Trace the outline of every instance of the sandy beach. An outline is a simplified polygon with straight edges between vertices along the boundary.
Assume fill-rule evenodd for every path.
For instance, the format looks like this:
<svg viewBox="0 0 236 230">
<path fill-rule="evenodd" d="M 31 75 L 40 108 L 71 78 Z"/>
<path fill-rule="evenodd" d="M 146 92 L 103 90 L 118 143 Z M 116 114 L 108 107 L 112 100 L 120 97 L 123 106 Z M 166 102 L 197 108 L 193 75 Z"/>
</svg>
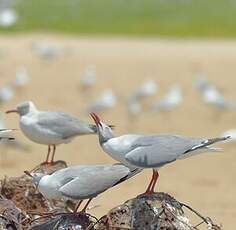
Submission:
<svg viewBox="0 0 236 230">
<path fill-rule="evenodd" d="M 103 90 L 112 88 L 118 97 L 118 102 L 115 108 L 101 115 L 102 119 L 108 123 L 116 126 L 115 131 L 117 135 L 131 132 L 148 134 L 153 133 L 170 133 L 196 137 L 217 137 L 224 131 L 231 128 L 236 128 L 235 113 L 227 111 L 218 111 L 205 105 L 202 101 L 194 87 L 194 77 L 197 72 L 203 72 L 209 80 L 218 86 L 230 100 L 236 102 L 236 42 L 232 41 L 190 40 L 138 39 L 126 38 L 97 38 L 75 37 L 47 34 L 26 35 L 10 35 L 0 36 L 0 86 L 14 79 L 16 71 L 25 65 L 30 77 L 29 85 L 22 91 L 17 92 L 13 100 L 1 108 L 1 112 L 15 107 L 17 103 L 26 100 L 32 100 L 40 110 L 58 110 L 66 112 L 92 123 L 92 119 L 82 112 L 88 103 L 94 99 Z M 223 147 L 224 152 L 203 154 L 184 160 L 175 162 L 161 169 L 157 190 L 171 194 L 177 199 L 190 205 L 204 215 L 212 217 L 216 222 L 223 225 L 224 229 L 233 230 L 236 218 L 236 166 L 235 143 L 229 143 L 218 146 Z M 133 120 L 127 116 L 124 104 L 124 98 L 139 85 L 147 79 L 154 79 L 159 85 L 157 94 L 144 103 L 147 105 L 160 98 L 168 89 L 171 84 L 180 84 L 183 90 L 184 101 L 180 107 L 169 113 L 153 113 L 145 112 Z M 110 163 L 115 162 L 100 149 L 97 136 L 85 136 L 76 138 L 70 144 L 58 146 L 56 159 L 64 160 L 70 165 L 104 163 Z M 17 138 L 30 146 L 30 152 L 26 153 L 14 150 L 1 149 L 3 162 L 0 168 L 0 175 L 16 176 L 21 175 L 24 170 L 31 169 L 36 165 L 43 161 L 46 156 L 47 147 L 30 142 L 18 129 L 15 133 Z M 131 198 L 144 191 L 151 175 L 151 170 L 146 170 L 134 178 L 102 194 L 91 204 L 100 206 L 90 212 L 100 217 L 113 207 Z M 42 60 L 32 52 L 31 47 L 34 41 L 42 41 L 63 46 L 65 50 L 64 56 L 51 60 Z M 81 92 L 79 82 L 85 68 L 89 64 L 94 65 L 98 76 L 98 81 L 95 87 L 86 93 Z M 9 128 L 18 128 L 18 117 L 14 115 L 3 116 Z"/>
</svg>

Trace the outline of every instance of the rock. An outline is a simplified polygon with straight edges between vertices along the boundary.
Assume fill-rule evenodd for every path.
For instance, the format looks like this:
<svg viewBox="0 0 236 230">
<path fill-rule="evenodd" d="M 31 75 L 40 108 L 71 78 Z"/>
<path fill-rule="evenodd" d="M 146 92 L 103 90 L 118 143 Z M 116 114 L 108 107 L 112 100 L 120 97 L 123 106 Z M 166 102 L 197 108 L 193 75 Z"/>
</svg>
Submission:
<svg viewBox="0 0 236 230">
<path fill-rule="evenodd" d="M 18 208 L 23 210 L 26 212 L 43 212 L 47 210 L 47 203 L 46 201 L 41 194 L 37 191 L 35 187 L 32 183 L 31 178 L 25 175 L 18 177 L 5 178 L 2 182 L 1 180 L 1 195 L 10 200 L 14 202 L 14 203 Z"/>
<path fill-rule="evenodd" d="M 31 230 L 50 230 L 54 229 L 65 230 L 94 230 L 94 227 L 95 219 L 91 216 L 85 213 L 64 213 L 64 214 L 53 216 L 43 221 L 43 222 L 32 225 L 28 228 Z"/>
<path fill-rule="evenodd" d="M 30 177 L 26 175 L 21 175 L 23 176 L 17 177 L 5 178 L 5 179 L 1 181 L 0 191 L 1 195 L 10 200 L 13 201 L 16 206 L 20 209 L 24 210 L 26 213 L 31 212 L 36 212 L 41 213 L 46 212 L 50 210 L 49 204 L 44 198 L 37 190 L 33 184 L 31 179 Z M 59 161 L 60 162 L 55 162 L 52 166 L 44 165 L 37 166 L 37 169 L 33 170 L 34 172 L 38 172 L 51 173 L 59 169 L 64 168 L 66 167 L 66 163 Z"/>
<path fill-rule="evenodd" d="M 30 177 L 26 175 L 21 175 L 23 176 L 6 178 L 0 181 L 0 195 L 13 204 L 27 217 L 22 225 L 24 229 L 32 221 L 40 215 L 44 213 L 47 213 L 53 210 L 54 213 L 64 213 L 74 209 L 76 202 L 68 201 L 69 202 L 60 201 L 52 202 L 48 202 L 38 191 L 35 187 Z M 58 161 L 51 165 L 40 165 L 35 168 L 33 172 L 53 173 L 53 172 L 66 167 L 66 163 L 62 161 Z M 5 229 L 0 226 L 0 230 Z M 6 219 L 7 221 L 11 221 L 10 219 Z M 11 228 L 14 229 L 19 229 L 17 228 Z"/>
<path fill-rule="evenodd" d="M 33 184 L 31 178 L 25 174 L 19 177 L 6 178 L 0 181 L 0 230 L 13 230 L 17 229 L 43 230 L 57 229 L 62 230 L 94 230 L 114 230 L 123 229 L 146 230 L 184 230 L 197 229 L 201 224 L 206 226 L 202 229 L 215 230 L 221 230 L 222 226 L 215 225 L 209 217 L 205 217 L 186 204 L 181 203 L 166 193 L 155 193 L 151 195 L 140 195 L 137 197 L 129 200 L 119 206 L 114 208 L 106 215 L 99 220 L 89 214 L 83 213 L 73 213 L 76 203 L 73 201 L 61 201 L 49 202 L 39 193 Z M 60 169 L 66 167 L 66 163 L 62 161 L 58 161 L 51 165 L 38 165 L 32 172 L 42 172 L 48 174 Z M 190 221 L 183 209 L 184 207 L 200 218 L 200 223 L 191 227 Z"/>
<path fill-rule="evenodd" d="M 60 161 L 56 161 L 51 164 L 41 164 L 37 166 L 32 170 L 30 171 L 32 172 L 48 174 L 51 174 L 56 171 L 67 167 L 67 165 L 65 161 L 58 160 Z"/>
<path fill-rule="evenodd" d="M 119 206 L 112 209 L 107 215 L 102 218 L 96 226 L 96 229 L 102 230 L 109 229 L 118 229 L 153 230 L 188 230 L 192 229 L 189 219 L 186 217 L 181 204 L 171 196 L 165 193 L 156 193 L 152 195 L 141 195 L 133 199 L 128 200 L 123 204 Z"/>
<path fill-rule="evenodd" d="M 23 215 L 22 214 L 19 209 L 15 206 L 13 202 L 4 198 L 1 195 L 0 200 L 0 229 L 3 230 L 16 230 L 14 229 L 20 230 L 22 229 L 22 225 L 21 224 Z"/>
</svg>

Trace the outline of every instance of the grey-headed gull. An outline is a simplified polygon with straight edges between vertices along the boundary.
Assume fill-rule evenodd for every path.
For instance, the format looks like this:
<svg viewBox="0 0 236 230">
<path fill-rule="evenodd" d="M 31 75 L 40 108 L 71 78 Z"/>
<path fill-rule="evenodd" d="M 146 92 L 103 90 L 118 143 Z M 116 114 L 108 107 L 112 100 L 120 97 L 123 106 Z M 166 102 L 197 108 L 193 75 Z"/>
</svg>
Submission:
<svg viewBox="0 0 236 230">
<path fill-rule="evenodd" d="M 224 141 L 230 138 L 230 137 L 215 138 L 211 139 L 199 138 L 192 138 L 175 135 L 145 135 L 129 134 L 115 137 L 112 130 L 104 123 L 100 119 L 97 115 L 93 113 L 91 115 L 97 126 L 98 130 L 99 141 L 101 146 L 103 150 L 116 160 L 131 168 L 153 168 L 153 173 L 152 178 L 149 184 L 145 193 L 149 194 L 154 192 L 155 185 L 159 176 L 158 171 L 162 166 L 180 159 L 186 158 L 197 154 L 202 152 L 215 151 L 219 150 L 210 146 L 214 143 Z"/>
<path fill-rule="evenodd" d="M 63 143 L 67 143 L 77 136 L 96 133 L 97 129 L 95 125 L 87 123 L 76 118 L 70 115 L 63 112 L 39 111 L 36 107 L 31 101 L 27 101 L 19 104 L 16 108 L 17 109 L 9 110 L 5 113 L 16 113 L 20 116 L 19 125 L 21 130 L 27 138 L 34 142 L 48 146 L 48 152 L 46 160 L 46 164 L 49 162 L 49 158 L 51 151 L 52 146 L 52 153 L 51 162 L 53 162 L 56 148 L 56 146 Z"/>
<path fill-rule="evenodd" d="M 162 98 L 153 104 L 150 109 L 152 110 L 150 111 L 169 111 L 179 106 L 182 101 L 182 93 L 181 89 L 179 85 L 175 85 L 171 87 L 166 95 Z"/>
<path fill-rule="evenodd" d="M 33 178 L 33 182 L 36 186 L 39 191 L 46 199 L 51 200 L 69 199 L 74 200 L 81 200 L 74 211 L 77 211 L 79 206 L 84 199 L 89 199 L 82 211 L 85 211 L 90 201 L 95 197 L 101 193 L 114 186 L 130 178 L 140 172 L 142 170 L 138 169 L 131 170 L 125 166 L 121 164 L 116 164 L 112 165 L 84 165 L 74 166 L 59 170 L 50 175 L 46 175 L 41 173 L 30 173 L 26 171 L 24 172 Z"/>
</svg>

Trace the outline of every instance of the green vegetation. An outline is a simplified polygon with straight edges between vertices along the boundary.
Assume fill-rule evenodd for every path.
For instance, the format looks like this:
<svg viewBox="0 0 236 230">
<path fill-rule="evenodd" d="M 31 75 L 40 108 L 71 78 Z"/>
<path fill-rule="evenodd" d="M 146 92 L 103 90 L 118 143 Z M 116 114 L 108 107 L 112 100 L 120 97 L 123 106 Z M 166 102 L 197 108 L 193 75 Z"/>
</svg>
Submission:
<svg viewBox="0 0 236 230">
<path fill-rule="evenodd" d="M 19 0 L 15 6 L 19 14 L 19 20 L 16 25 L 6 31 L 50 31 L 85 34 L 107 34 L 153 36 L 195 37 L 236 37 L 236 0 Z"/>
</svg>

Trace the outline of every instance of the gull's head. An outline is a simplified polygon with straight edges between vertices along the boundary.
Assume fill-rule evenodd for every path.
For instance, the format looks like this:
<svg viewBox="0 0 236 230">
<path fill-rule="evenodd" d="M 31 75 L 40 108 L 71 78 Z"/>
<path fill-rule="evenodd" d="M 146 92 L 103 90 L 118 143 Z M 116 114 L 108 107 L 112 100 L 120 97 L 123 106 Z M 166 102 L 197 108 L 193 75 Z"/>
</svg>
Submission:
<svg viewBox="0 0 236 230">
<path fill-rule="evenodd" d="M 28 171 L 24 171 L 25 174 L 32 178 L 32 181 L 35 186 L 38 187 L 40 181 L 45 175 L 46 174 L 40 173 L 31 173 Z"/>
<path fill-rule="evenodd" d="M 21 116 L 23 116 L 29 113 L 30 112 L 35 111 L 36 109 L 35 105 L 32 103 L 34 102 L 28 101 L 24 102 L 23 102 L 17 105 L 16 109 L 6 111 L 7 115 L 9 113 L 16 113 L 20 115 Z"/>
<path fill-rule="evenodd" d="M 113 131 L 112 130 L 112 126 L 107 125 L 101 121 L 99 117 L 94 113 L 91 113 L 90 115 L 94 121 L 96 125 L 100 143 L 103 143 L 114 137 Z"/>
</svg>

